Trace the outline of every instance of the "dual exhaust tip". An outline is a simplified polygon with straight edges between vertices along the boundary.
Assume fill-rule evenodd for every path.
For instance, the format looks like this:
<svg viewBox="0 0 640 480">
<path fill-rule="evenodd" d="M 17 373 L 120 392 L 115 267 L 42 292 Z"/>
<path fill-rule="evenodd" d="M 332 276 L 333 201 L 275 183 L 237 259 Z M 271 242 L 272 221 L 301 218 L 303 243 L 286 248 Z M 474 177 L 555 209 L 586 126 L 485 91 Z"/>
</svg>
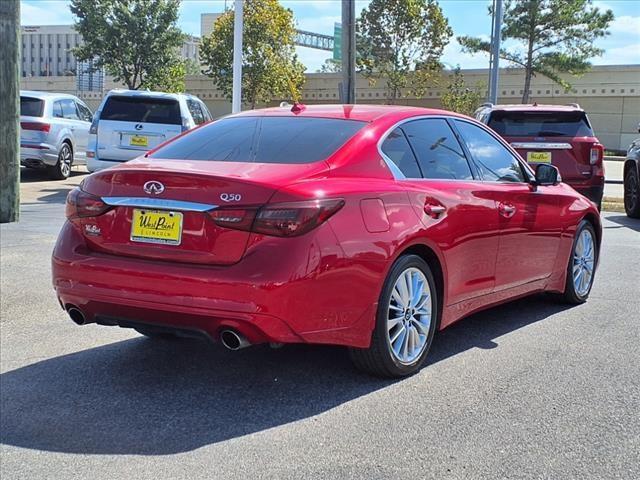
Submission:
<svg viewBox="0 0 640 480">
<path fill-rule="evenodd" d="M 232 351 L 236 351 L 251 345 L 251 344 L 242 334 L 230 329 L 226 329 L 220 332 L 220 341 L 224 347 Z M 78 307 L 71 305 L 67 306 L 67 312 L 72 321 L 78 325 L 83 325 L 87 323 L 85 315 Z"/>
</svg>

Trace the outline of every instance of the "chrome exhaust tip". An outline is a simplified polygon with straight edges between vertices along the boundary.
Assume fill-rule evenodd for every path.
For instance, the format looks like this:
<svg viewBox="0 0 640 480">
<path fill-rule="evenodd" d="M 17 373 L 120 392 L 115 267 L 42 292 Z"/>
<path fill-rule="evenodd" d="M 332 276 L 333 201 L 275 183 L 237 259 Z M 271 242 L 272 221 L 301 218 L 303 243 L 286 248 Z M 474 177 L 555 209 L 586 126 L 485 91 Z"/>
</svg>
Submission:
<svg viewBox="0 0 640 480">
<path fill-rule="evenodd" d="M 224 347 L 230 350 L 235 351 L 239 350 L 246 347 L 250 346 L 251 344 L 244 336 L 232 330 L 223 330 L 220 334 L 220 340 Z"/>
<path fill-rule="evenodd" d="M 78 325 L 83 325 L 86 323 L 86 319 L 84 314 L 83 314 L 81 310 L 76 307 L 71 306 L 67 308 L 67 312 L 72 321 Z"/>
</svg>

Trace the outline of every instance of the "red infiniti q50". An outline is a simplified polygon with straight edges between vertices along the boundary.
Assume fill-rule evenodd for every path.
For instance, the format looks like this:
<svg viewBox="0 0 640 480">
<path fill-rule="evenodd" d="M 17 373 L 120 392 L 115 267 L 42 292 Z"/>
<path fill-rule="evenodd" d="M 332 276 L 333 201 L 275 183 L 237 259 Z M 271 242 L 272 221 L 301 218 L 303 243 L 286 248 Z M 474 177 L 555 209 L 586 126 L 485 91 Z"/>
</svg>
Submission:
<svg viewBox="0 0 640 480">
<path fill-rule="evenodd" d="M 554 166 L 543 164 L 534 172 L 507 143 L 478 121 L 451 112 L 407 107 L 299 106 L 242 112 L 199 127 L 130 162 L 90 175 L 67 197 L 66 221 L 53 254 L 53 284 L 61 304 L 77 324 L 95 323 L 133 328 L 148 336 L 197 335 L 220 341 L 231 350 L 258 343 L 322 343 L 348 346 L 357 367 L 381 376 L 402 376 L 417 371 L 426 359 L 435 332 L 475 311 L 536 292 L 556 292 L 572 303 L 585 302 L 590 292 L 599 255 L 601 224 L 596 206 L 561 182 Z"/>
</svg>

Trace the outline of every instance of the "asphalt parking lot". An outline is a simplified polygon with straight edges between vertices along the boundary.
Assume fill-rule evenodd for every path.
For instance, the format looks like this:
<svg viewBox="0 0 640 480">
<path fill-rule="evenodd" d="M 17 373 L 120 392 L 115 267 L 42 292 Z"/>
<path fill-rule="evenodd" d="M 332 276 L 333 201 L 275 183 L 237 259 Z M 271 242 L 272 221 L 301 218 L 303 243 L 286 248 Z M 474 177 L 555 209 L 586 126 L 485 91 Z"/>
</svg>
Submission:
<svg viewBox="0 0 640 480">
<path fill-rule="evenodd" d="M 426 367 L 419 374 L 401 381 L 383 381 L 356 373 L 343 348 L 292 346 L 276 350 L 261 346 L 234 352 L 192 340 L 159 341 L 146 339 L 131 331 L 92 325 L 77 327 L 60 308 L 50 285 L 50 254 L 64 216 L 64 199 L 69 189 L 84 177 L 78 173 L 66 182 L 49 182 L 37 171 L 23 175 L 21 223 L 1 226 L 0 391 L 0 475 L 1 479 L 230 478 L 495 479 L 499 478 L 640 479 L 640 222 L 618 213 L 604 213 L 604 239 L 601 263 L 589 302 L 570 308 L 542 295 L 528 298 L 471 316 L 437 335 Z"/>
</svg>

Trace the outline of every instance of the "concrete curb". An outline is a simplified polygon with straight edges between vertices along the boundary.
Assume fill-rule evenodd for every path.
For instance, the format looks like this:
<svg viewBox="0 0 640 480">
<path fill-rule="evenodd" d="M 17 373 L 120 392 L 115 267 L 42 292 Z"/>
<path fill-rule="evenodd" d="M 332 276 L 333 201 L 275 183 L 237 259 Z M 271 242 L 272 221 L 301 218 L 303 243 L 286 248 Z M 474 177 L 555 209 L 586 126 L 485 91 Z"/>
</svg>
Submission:
<svg viewBox="0 0 640 480">
<path fill-rule="evenodd" d="M 626 159 L 626 157 L 622 156 L 604 156 L 603 159 L 605 161 L 624 162 Z"/>
<path fill-rule="evenodd" d="M 624 201 L 622 198 L 610 197 L 604 197 L 602 201 L 602 211 L 609 211 L 614 212 L 625 213 L 624 205 Z"/>
</svg>

